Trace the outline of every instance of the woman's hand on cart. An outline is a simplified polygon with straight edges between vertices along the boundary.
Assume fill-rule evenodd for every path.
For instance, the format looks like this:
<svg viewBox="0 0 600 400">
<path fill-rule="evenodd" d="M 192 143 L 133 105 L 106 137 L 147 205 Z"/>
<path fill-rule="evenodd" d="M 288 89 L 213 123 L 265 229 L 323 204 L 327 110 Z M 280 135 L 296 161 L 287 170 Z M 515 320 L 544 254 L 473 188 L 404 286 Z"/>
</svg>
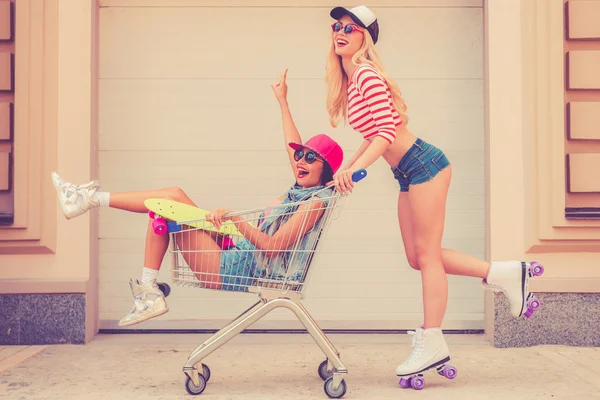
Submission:
<svg viewBox="0 0 600 400">
<path fill-rule="evenodd" d="M 232 217 L 228 217 L 227 215 L 232 213 L 232 210 L 229 210 L 221 208 L 217 208 L 211 212 L 206 215 L 206 221 L 212 223 L 216 229 L 220 229 L 220 228 L 225 221 L 232 220 Z"/>
<path fill-rule="evenodd" d="M 344 195 L 351 193 L 354 186 L 354 183 L 359 181 L 364 178 L 367 174 L 366 170 L 364 169 L 355 170 L 351 168 L 345 170 L 337 172 L 333 177 L 333 181 L 329 182 L 327 186 L 335 185 L 337 191 Z"/>
</svg>

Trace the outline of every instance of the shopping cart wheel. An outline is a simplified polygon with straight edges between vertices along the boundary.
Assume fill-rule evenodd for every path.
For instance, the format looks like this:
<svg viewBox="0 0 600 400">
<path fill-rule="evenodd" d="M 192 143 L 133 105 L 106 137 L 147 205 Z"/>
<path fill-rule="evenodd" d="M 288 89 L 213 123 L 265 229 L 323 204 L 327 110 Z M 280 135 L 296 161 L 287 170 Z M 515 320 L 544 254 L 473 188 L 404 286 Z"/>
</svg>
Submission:
<svg viewBox="0 0 600 400">
<path fill-rule="evenodd" d="M 200 373 L 198 374 L 199 380 L 199 386 L 197 386 L 193 383 L 192 379 L 188 376 L 186 376 L 186 380 L 185 385 L 187 392 L 192 395 L 198 395 L 202 394 L 206 387 L 206 381 L 205 377 L 201 374 Z"/>
<path fill-rule="evenodd" d="M 207 382 L 209 381 L 211 376 L 211 372 L 208 366 L 204 364 L 202 364 L 202 374 L 205 378 L 206 383 Z"/>
<path fill-rule="evenodd" d="M 339 386 L 338 386 L 337 390 L 333 390 L 333 376 L 328 378 L 327 379 L 324 384 L 324 390 L 328 397 L 338 399 L 343 397 L 346 393 L 347 387 L 345 381 L 342 379 Z"/>
<path fill-rule="evenodd" d="M 318 373 L 320 377 L 323 381 L 327 380 L 329 377 L 333 376 L 333 371 L 328 371 L 327 368 L 328 364 L 328 360 L 324 360 L 319 366 L 318 369 Z"/>
<path fill-rule="evenodd" d="M 167 283 L 159 282 L 157 284 L 159 288 L 163 293 L 165 297 L 168 297 L 170 293 L 171 289 L 169 285 Z"/>
</svg>

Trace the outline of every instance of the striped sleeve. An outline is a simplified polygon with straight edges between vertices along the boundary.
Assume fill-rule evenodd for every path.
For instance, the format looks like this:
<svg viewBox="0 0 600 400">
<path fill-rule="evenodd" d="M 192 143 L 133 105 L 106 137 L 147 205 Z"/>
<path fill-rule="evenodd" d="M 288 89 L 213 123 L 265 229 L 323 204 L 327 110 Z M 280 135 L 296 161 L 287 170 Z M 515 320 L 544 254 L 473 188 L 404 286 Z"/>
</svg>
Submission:
<svg viewBox="0 0 600 400">
<path fill-rule="evenodd" d="M 387 85 L 380 75 L 374 69 L 366 67 L 357 73 L 356 82 L 356 86 L 359 93 L 364 99 L 369 109 L 377 130 L 366 139 L 376 136 L 380 136 L 392 143 L 396 137 L 396 129 L 393 116 L 393 111 L 387 89 Z"/>
</svg>

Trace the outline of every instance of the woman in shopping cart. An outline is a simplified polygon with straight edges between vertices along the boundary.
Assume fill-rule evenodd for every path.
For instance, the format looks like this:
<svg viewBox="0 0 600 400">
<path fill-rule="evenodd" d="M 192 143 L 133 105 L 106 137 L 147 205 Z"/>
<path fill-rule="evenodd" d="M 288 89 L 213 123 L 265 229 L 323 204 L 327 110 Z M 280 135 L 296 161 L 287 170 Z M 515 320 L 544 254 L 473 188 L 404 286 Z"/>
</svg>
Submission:
<svg viewBox="0 0 600 400">
<path fill-rule="evenodd" d="M 327 87 L 327 106 L 331 124 L 334 128 L 340 120 L 344 120 L 364 137 L 363 143 L 343 168 L 334 175 L 334 184 L 341 193 L 351 192 L 354 184 L 350 178 L 354 171 L 367 168 L 382 156 L 390 166 L 392 173 L 399 184 L 398 217 L 406 254 L 411 267 L 421 272 L 423 283 L 424 324 L 417 329 L 412 354 L 395 370 L 398 376 L 409 376 L 442 362 L 450 355 L 440 327 L 446 310 L 448 291 L 447 273 L 481 278 L 488 288 L 500 289 L 508 297 L 512 315 L 516 317 L 532 312 L 527 283 L 530 275 L 540 275 L 544 270 L 539 264 L 516 261 L 500 262 L 489 262 L 452 250 L 442 248 L 446 201 L 452 173 L 450 162 L 443 151 L 415 136 L 407 127 L 406 104 L 398 87 L 383 68 L 375 47 L 379 37 L 379 25 L 375 14 L 364 5 L 352 8 L 336 7 L 329 12 L 333 20 L 326 79 Z"/>
<path fill-rule="evenodd" d="M 253 277 L 265 276 L 265 268 L 254 260 L 256 253 L 276 258 L 281 251 L 291 246 L 302 246 L 311 232 L 315 230 L 332 196 L 333 188 L 326 186 L 343 162 L 343 151 L 336 142 L 326 135 L 317 135 L 303 143 L 286 103 L 287 87 L 284 74 L 272 87 L 281 107 L 285 147 L 288 154 L 295 182 L 289 190 L 270 204 L 259 220 L 260 226 L 252 224 L 241 216 L 229 216 L 230 210 L 218 208 L 207 215 L 206 220 L 218 228 L 226 221 L 231 220 L 244 236 L 232 249 L 224 250 L 219 235 L 201 230 L 197 230 L 178 236 L 178 245 L 189 267 L 207 288 L 239 291 L 246 290 Z M 104 206 L 137 213 L 148 213 L 143 201 L 151 198 L 168 199 L 191 205 L 196 205 L 182 189 L 176 187 L 156 190 L 116 193 L 98 192 L 100 185 L 97 179 L 78 186 L 64 180 L 54 171 L 52 181 L 57 191 L 60 206 L 67 220 L 79 216 L 96 207 Z M 157 285 L 157 276 L 169 242 L 169 235 L 156 235 L 149 221 L 146 238 L 145 257 L 141 279 L 130 279 L 130 284 L 135 303 L 130 312 L 119 321 L 120 326 L 133 325 L 166 313 L 168 309 L 164 294 Z M 271 263 L 268 279 L 295 281 L 303 279 L 302 258 L 301 254 L 293 265 L 284 270 L 277 262 Z"/>
</svg>

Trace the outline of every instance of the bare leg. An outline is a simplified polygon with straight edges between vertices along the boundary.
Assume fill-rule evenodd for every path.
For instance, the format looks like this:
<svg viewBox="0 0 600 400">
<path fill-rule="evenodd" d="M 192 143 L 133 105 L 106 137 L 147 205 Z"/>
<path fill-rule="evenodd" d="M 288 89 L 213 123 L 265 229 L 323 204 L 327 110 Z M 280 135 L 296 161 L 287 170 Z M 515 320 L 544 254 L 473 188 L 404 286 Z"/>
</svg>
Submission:
<svg viewBox="0 0 600 400">
<path fill-rule="evenodd" d="M 148 211 L 144 204 L 145 200 L 152 198 L 168 199 L 195 206 L 194 202 L 188 197 L 182 189 L 175 187 L 162 189 L 145 191 L 128 192 L 110 193 L 110 207 L 138 213 L 144 213 Z"/>
<path fill-rule="evenodd" d="M 442 171 L 431 181 L 410 187 L 409 198 L 412 220 L 414 247 L 422 278 L 424 312 L 425 316 L 424 323 L 424 329 L 440 327 L 446 310 L 448 291 L 448 283 L 442 259 L 441 243 L 444 227 L 446 200 L 451 177 L 451 167 L 449 166 Z"/>
<path fill-rule="evenodd" d="M 475 277 L 486 279 L 490 266 L 490 262 L 450 249 L 442 249 L 442 258 L 445 270 L 447 274 Z"/>
<path fill-rule="evenodd" d="M 446 274 L 476 277 L 483 279 L 486 278 L 490 267 L 490 263 L 484 260 L 479 259 L 470 255 L 464 254 L 451 249 L 441 249 L 442 261 Z M 409 264 L 413 269 L 420 270 L 420 268 L 414 246 L 412 215 L 409 200 L 409 196 L 407 192 L 400 192 L 398 200 L 398 217 L 407 260 Z M 411 187 L 412 192 L 416 186 Z"/>
<path fill-rule="evenodd" d="M 195 272 L 195 277 L 204 284 L 204 287 L 217 290 L 221 288 L 220 263 L 221 249 L 214 237 L 205 231 L 197 229 L 176 234 L 177 245 L 190 269 Z"/>
</svg>

